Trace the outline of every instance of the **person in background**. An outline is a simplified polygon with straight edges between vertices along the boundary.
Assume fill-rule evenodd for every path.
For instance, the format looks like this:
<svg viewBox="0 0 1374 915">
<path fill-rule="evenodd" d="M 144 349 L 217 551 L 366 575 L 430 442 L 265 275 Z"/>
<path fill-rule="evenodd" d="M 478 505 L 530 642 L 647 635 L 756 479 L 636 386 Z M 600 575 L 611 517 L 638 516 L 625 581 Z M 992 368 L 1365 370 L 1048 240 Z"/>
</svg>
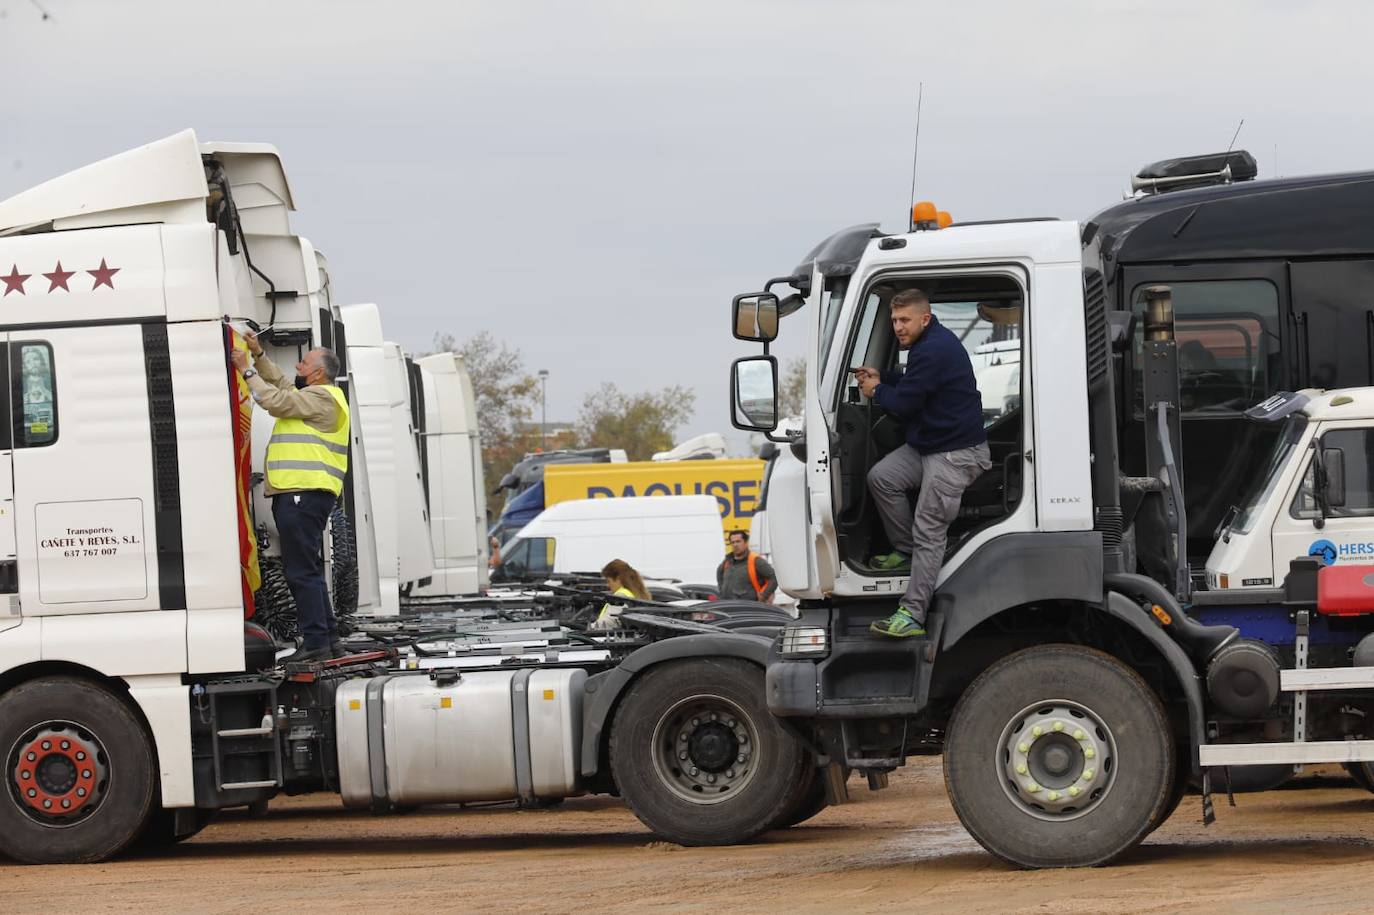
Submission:
<svg viewBox="0 0 1374 915">
<path fill-rule="evenodd" d="M 272 513 L 277 526 L 283 570 L 296 605 L 297 622 L 304 644 L 281 663 L 326 660 L 342 653 L 336 620 L 324 575 L 323 539 L 330 515 L 341 495 L 348 468 L 350 419 L 347 401 L 335 381 L 341 365 L 336 353 L 323 347 L 308 351 L 297 364 L 294 384 L 266 357 L 256 335 L 248 332 L 244 337 L 255 364 L 250 368 L 248 353 L 234 348 L 230 360 L 248 385 L 255 402 L 276 419 L 267 449 L 265 495 L 272 500 Z"/>
<path fill-rule="evenodd" d="M 628 598 L 648 601 L 652 598 L 639 573 L 625 561 L 616 558 L 600 570 L 604 580 L 613 597 Z M 618 626 L 618 618 L 622 608 L 606 602 L 591 627 L 597 629 L 610 629 Z"/>
<path fill-rule="evenodd" d="M 749 534 L 743 530 L 734 530 L 729 533 L 730 552 L 717 569 L 718 597 L 723 600 L 746 600 L 771 603 L 777 588 L 776 573 L 768 562 L 748 549 Z"/>
</svg>

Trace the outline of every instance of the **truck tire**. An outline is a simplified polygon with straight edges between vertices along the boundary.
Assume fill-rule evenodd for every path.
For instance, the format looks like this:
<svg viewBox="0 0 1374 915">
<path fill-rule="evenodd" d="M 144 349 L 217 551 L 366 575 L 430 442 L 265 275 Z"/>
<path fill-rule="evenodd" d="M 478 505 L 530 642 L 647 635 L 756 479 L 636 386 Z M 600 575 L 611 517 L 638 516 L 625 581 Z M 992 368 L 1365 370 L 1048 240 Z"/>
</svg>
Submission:
<svg viewBox="0 0 1374 915">
<path fill-rule="evenodd" d="M 1191 758 L 1176 759 L 1173 784 L 1170 790 L 1168 798 L 1157 814 L 1150 826 L 1147 834 L 1152 833 L 1165 823 L 1176 811 L 1193 786 L 1191 767 Z"/>
<path fill-rule="evenodd" d="M 1258 766 L 1235 766 L 1230 769 L 1230 788 L 1233 793 L 1254 793 L 1274 790 L 1290 780 L 1294 774 L 1294 768 L 1290 763 Z M 1223 774 L 1219 777 L 1214 776 L 1212 783 L 1215 789 L 1225 790 L 1227 786 L 1226 776 Z"/>
<path fill-rule="evenodd" d="M 824 779 L 814 767 L 808 767 L 799 783 L 799 787 L 786 809 L 771 829 L 787 829 L 805 822 L 818 814 L 828 806 L 826 796 Z"/>
<path fill-rule="evenodd" d="M 190 817 L 189 831 L 177 832 L 176 811 L 167 808 L 155 807 L 143 831 L 133 843 L 133 847 L 140 850 L 149 851 L 167 847 L 186 840 L 200 833 L 214 818 L 217 811 L 198 809 L 193 810 Z M 183 821 L 183 829 L 187 827 Z"/>
<path fill-rule="evenodd" d="M 1367 762 L 1344 763 L 1345 769 L 1358 786 L 1374 793 L 1374 764 Z"/>
<path fill-rule="evenodd" d="M 632 685 L 616 713 L 610 739 L 610 761 L 619 792 L 639 819 L 662 838 L 685 846 L 728 845 L 742 843 L 773 827 L 796 801 L 797 787 L 811 765 L 803 746 L 771 717 L 764 701 L 764 673 L 757 665 L 735 659 L 697 658 L 668 662 L 648 670 Z"/>
<path fill-rule="evenodd" d="M 0 796 L 0 852 L 20 862 L 40 864 L 96 862 L 120 853 L 143 832 L 156 799 L 156 767 L 151 739 L 131 709 L 104 687 L 73 677 L 51 677 L 22 684 L 0 696 L 0 750 L 3 754 L 6 789 Z"/>
<path fill-rule="evenodd" d="M 987 851 L 1016 866 L 1030 868 L 1101 865 L 1135 846 L 1156 823 L 1176 790 L 1174 737 L 1164 710 L 1154 692 L 1133 670 L 1101 651 L 1073 645 L 1048 645 L 1021 650 L 992 665 L 965 691 L 954 711 L 945 745 L 944 766 L 948 795 L 964 827 Z"/>
</svg>

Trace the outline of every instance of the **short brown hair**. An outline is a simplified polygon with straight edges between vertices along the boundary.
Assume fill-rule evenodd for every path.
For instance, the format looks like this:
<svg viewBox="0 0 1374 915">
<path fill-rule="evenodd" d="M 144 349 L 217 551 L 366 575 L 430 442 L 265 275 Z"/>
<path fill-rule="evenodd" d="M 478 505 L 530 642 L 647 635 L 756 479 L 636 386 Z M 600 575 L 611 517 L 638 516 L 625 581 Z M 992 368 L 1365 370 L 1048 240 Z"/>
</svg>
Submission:
<svg viewBox="0 0 1374 915">
<path fill-rule="evenodd" d="M 889 305 L 890 309 L 909 307 L 915 307 L 930 311 L 930 298 L 923 290 L 913 287 L 900 292 L 892 298 Z"/>
</svg>

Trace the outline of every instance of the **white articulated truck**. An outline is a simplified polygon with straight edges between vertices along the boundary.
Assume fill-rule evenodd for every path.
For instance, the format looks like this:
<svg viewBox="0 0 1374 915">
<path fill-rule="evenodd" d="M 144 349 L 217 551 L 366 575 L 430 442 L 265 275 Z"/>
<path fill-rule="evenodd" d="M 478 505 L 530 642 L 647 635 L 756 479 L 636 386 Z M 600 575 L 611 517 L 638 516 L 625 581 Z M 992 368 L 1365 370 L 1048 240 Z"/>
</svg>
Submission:
<svg viewBox="0 0 1374 915">
<path fill-rule="evenodd" d="M 586 791 L 619 792 L 647 824 L 669 838 L 689 844 L 731 843 L 804 819 L 825 803 L 813 761 L 763 704 L 763 668 L 770 642 L 758 619 L 738 631 L 651 614 L 647 623 L 666 640 L 627 631 L 597 639 L 540 625 L 513 633 L 487 653 L 435 636 L 325 663 L 278 669 L 271 638 L 245 618 L 246 562 L 254 525 L 242 520 L 253 478 L 245 461 L 236 383 L 228 368 L 229 320 L 266 324 L 284 286 L 250 260 L 251 240 L 224 160 L 249 148 L 199 143 L 188 131 L 60 177 L 0 203 L 0 369 L 11 378 L 0 433 L 0 853 L 25 862 L 81 862 L 108 858 L 137 841 L 166 843 L 193 833 L 224 806 L 262 805 L 280 791 L 338 790 L 348 804 L 383 810 L 420 803 L 507 799 L 531 802 Z M 274 346 L 345 345 L 324 307 L 306 336 L 270 339 Z M 299 242 L 302 284 L 289 298 L 298 305 L 322 262 Z"/>
<path fill-rule="evenodd" d="M 415 410 L 423 417 L 420 458 L 427 497 L 435 564 L 432 581 L 411 591 L 417 597 L 475 594 L 488 585 L 487 508 L 481 449 L 474 393 L 464 360 L 454 353 L 437 353 L 415 360 L 421 383 L 417 389 L 421 401 Z"/>
<path fill-rule="evenodd" d="M 295 203 L 279 153 L 267 144 L 215 143 L 202 147 L 232 192 L 233 216 L 242 227 L 241 251 L 249 268 L 240 308 L 235 314 L 244 328 L 258 331 L 265 354 L 289 377 L 306 351 L 319 344 L 339 351 L 342 372 L 336 381 L 349 399 L 353 420 L 352 467 L 342 500 L 331 519 L 326 554 L 335 606 L 348 618 L 355 612 L 376 613 L 381 609 L 367 453 L 362 447 L 359 398 L 353 395 L 344 326 L 337 306 L 330 301 L 330 285 L 326 259 L 308 240 L 293 233 L 289 222 Z M 256 533 L 261 545 L 262 586 L 256 596 L 258 618 L 281 638 L 295 636 L 295 607 L 277 555 L 275 523 L 261 485 L 261 463 L 272 428 L 271 416 L 255 409 L 249 457 L 254 471 L 253 499 Z"/>
<path fill-rule="evenodd" d="M 399 615 L 401 592 L 431 578 L 434 568 L 433 544 L 423 484 L 415 418 L 412 411 L 412 380 L 405 354 L 397 344 L 384 341 L 379 307 L 371 303 L 344 306 L 340 309 L 347 336 L 348 363 L 356 385 L 356 397 L 362 445 L 367 455 L 381 599 L 378 615 L 389 616 Z"/>
<path fill-rule="evenodd" d="M 1214 777 L 1245 767 L 1341 762 L 1368 778 L 1374 747 L 1367 722 L 1374 717 L 1374 566 L 1357 565 L 1367 542 L 1349 529 L 1368 514 L 1367 391 L 1279 396 L 1253 409 L 1254 420 L 1288 417 L 1265 476 L 1222 533 L 1202 582 L 1189 574 L 1179 426 L 1181 362 L 1170 287 L 1150 286 L 1126 307 L 1109 305 L 1096 261 L 1084 266 L 1075 222 L 1032 220 L 939 227 L 928 203 L 912 211 L 916 231 L 885 235 L 873 223 L 840 231 L 814 248 L 793 272 L 733 301 L 734 336 L 763 343 L 765 355 L 738 359 L 732 370 L 732 419 L 739 428 L 772 434 L 777 426 L 778 363 L 767 351 L 786 315 L 801 314 L 807 361 L 804 427 L 776 441 L 797 460 L 777 463 L 768 481 L 767 514 L 773 561 L 782 588 L 801 599 L 800 616 L 772 646 L 766 677 L 769 708 L 817 748 L 822 763 L 859 769 L 878 785 L 910 755 L 943 752 L 951 802 L 967 830 L 992 853 L 1021 867 L 1106 863 L 1131 848 L 1175 810 L 1191 778 L 1201 775 L 1206 818 Z M 964 491 L 923 638 L 891 639 L 869 633 L 869 624 L 893 611 L 906 585 L 905 574 L 870 567 L 866 559 L 889 549 L 866 489 L 868 469 L 902 440 L 900 425 L 863 397 L 849 370 L 900 365 L 887 307 L 895 294 L 914 287 L 926 291 L 936 311 L 964 309 L 1016 331 L 998 336 L 997 359 L 1020 372 L 999 381 L 999 401 L 985 410 L 993 467 Z M 1119 451 L 1120 409 L 1143 416 L 1147 477 L 1123 474 Z M 1285 624 L 1265 638 L 1241 636 L 1241 618 L 1254 609 Z M 1133 365 L 1139 374 L 1134 405 L 1118 397 Z"/>
</svg>

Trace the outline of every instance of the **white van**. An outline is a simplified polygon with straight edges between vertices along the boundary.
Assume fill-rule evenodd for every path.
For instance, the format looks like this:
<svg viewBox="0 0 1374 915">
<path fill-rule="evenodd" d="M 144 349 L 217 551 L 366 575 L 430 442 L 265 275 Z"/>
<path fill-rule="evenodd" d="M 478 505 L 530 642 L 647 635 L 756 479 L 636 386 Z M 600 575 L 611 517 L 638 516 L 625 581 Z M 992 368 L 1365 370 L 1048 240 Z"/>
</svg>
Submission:
<svg viewBox="0 0 1374 915">
<path fill-rule="evenodd" d="M 564 501 L 546 509 L 502 546 L 501 569 L 495 580 L 585 572 L 596 573 L 612 559 L 623 559 L 645 578 L 676 579 L 688 584 L 715 584 L 716 569 L 724 558 L 725 548 L 718 504 L 714 497 L 690 495 L 588 499 Z"/>
</svg>

